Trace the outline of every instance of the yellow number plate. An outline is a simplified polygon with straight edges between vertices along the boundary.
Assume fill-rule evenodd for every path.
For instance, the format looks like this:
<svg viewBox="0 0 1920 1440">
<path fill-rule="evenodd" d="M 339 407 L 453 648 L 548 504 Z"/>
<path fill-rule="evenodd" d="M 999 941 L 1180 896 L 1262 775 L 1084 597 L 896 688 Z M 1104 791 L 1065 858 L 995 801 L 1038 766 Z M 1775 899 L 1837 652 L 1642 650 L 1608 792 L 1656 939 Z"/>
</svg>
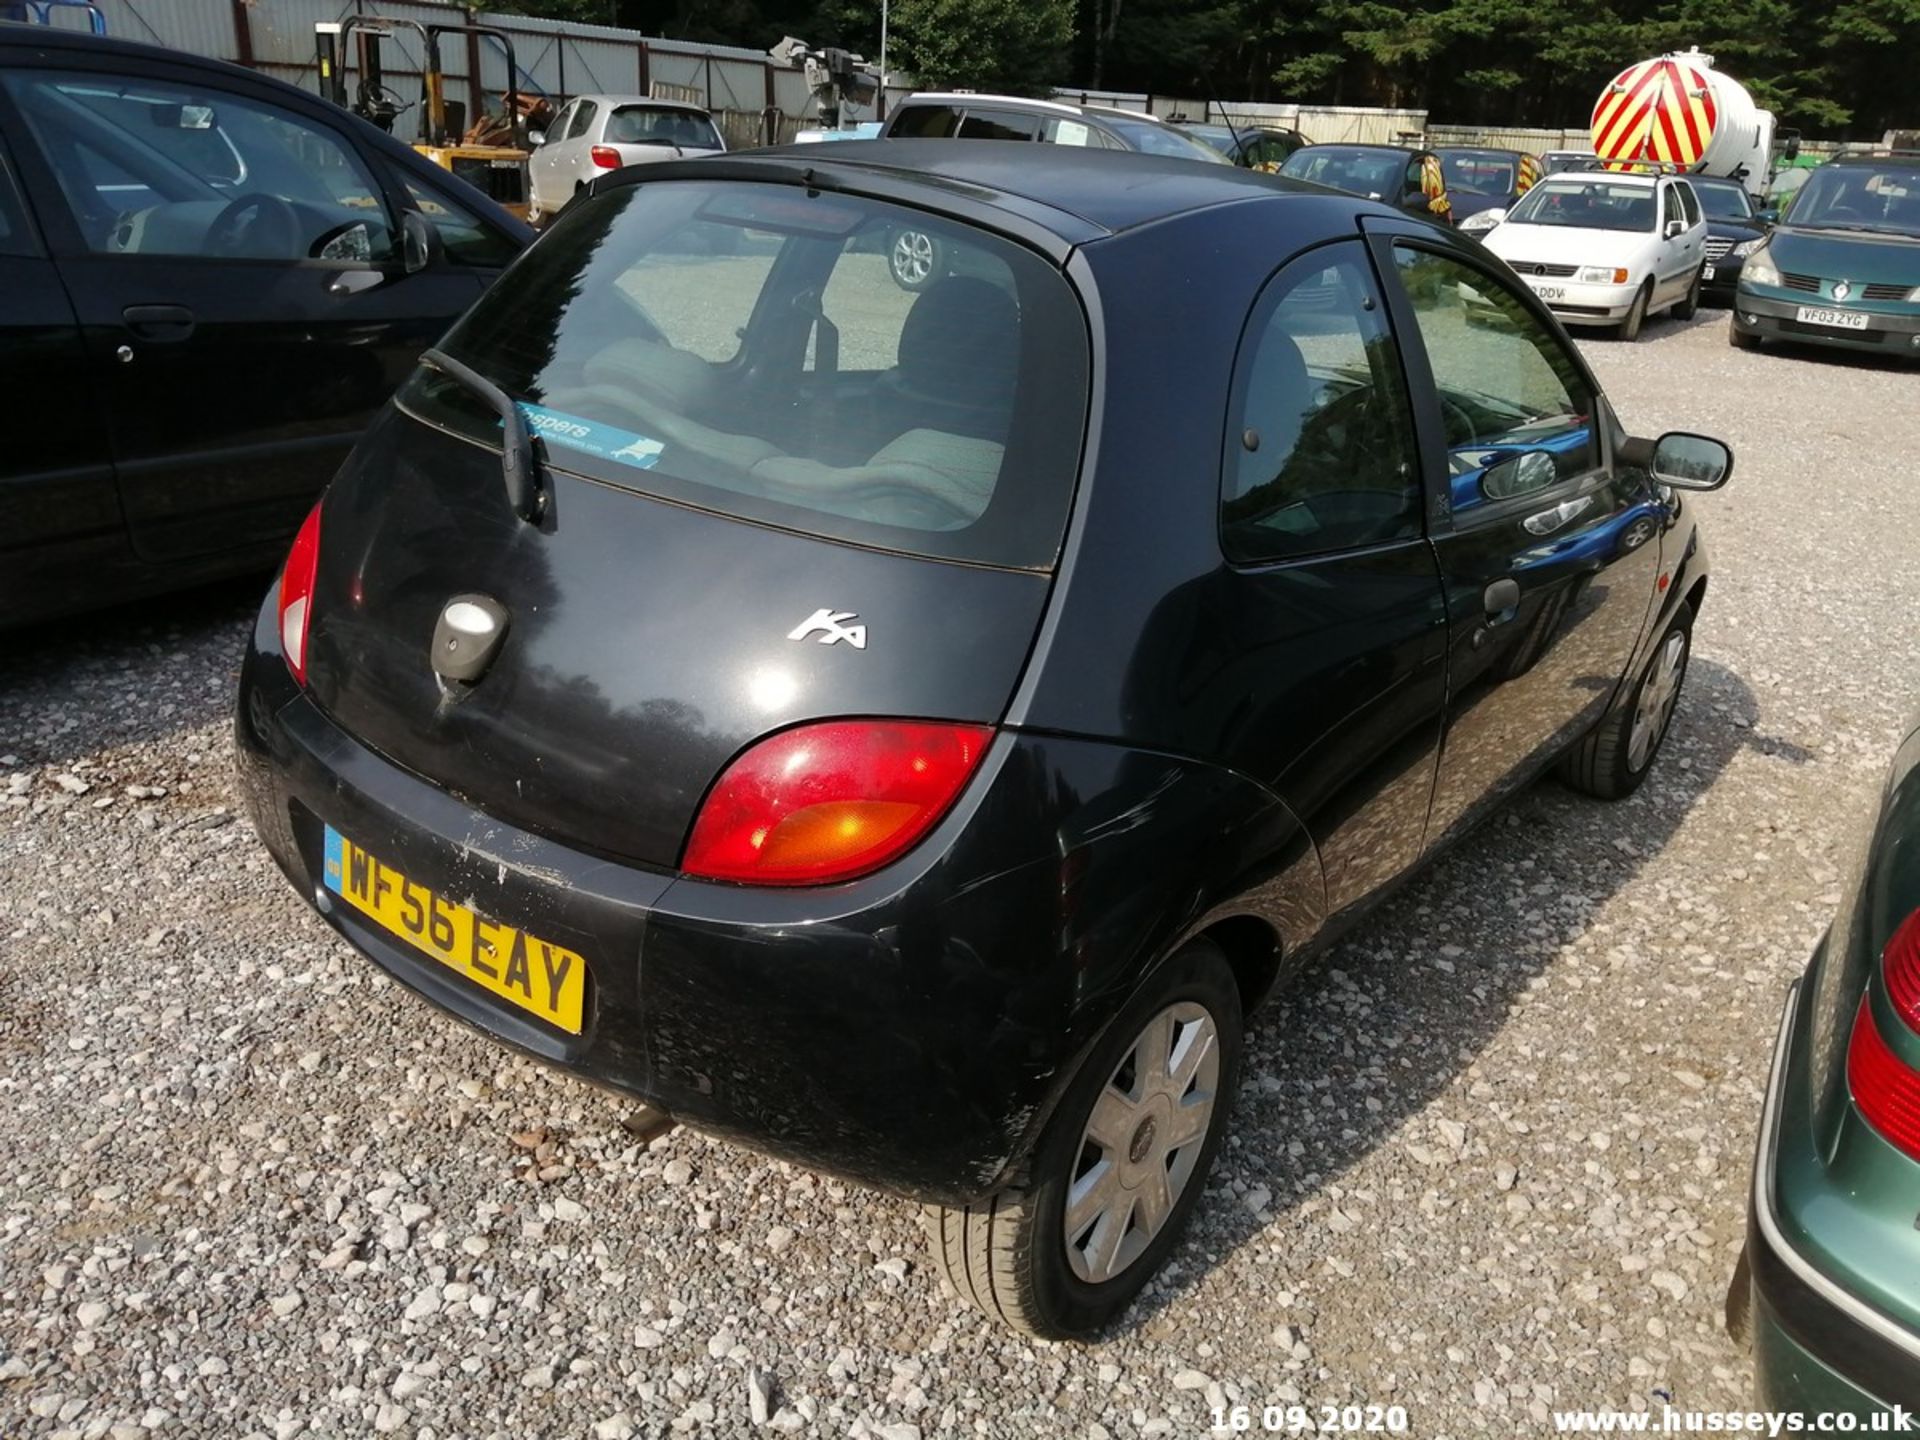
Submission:
<svg viewBox="0 0 1920 1440">
<path fill-rule="evenodd" d="M 582 1030 L 586 964 L 580 955 L 482 916 L 429 890 L 358 846 L 329 826 L 325 832 L 325 883 L 327 888 L 404 942 L 512 1004 L 571 1034 Z"/>
</svg>

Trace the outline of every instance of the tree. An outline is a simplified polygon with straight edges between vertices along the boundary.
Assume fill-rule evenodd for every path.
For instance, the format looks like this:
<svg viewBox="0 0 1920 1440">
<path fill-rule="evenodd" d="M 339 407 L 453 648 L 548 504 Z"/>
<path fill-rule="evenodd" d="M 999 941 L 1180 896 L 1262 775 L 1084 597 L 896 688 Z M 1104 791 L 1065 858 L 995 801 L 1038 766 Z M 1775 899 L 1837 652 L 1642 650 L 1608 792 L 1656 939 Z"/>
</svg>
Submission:
<svg viewBox="0 0 1920 1440">
<path fill-rule="evenodd" d="M 901 66 L 912 73 L 916 82 L 928 88 L 964 88 L 1014 94 L 1043 94 L 1068 79 L 1074 32 L 1074 0 L 897 0 L 890 13 Z"/>
</svg>

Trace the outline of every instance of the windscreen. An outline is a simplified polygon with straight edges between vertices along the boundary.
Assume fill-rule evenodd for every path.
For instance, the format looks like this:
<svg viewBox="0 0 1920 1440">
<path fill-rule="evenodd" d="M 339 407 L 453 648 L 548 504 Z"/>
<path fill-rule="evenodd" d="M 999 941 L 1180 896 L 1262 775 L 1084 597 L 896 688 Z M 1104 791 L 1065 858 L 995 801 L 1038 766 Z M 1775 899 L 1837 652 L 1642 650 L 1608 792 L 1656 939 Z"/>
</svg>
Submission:
<svg viewBox="0 0 1920 1440">
<path fill-rule="evenodd" d="M 1690 183 L 1705 213 L 1709 218 L 1733 222 L 1747 222 L 1753 219 L 1754 211 L 1747 193 L 1743 186 L 1736 183 L 1705 180 L 1695 177 Z"/>
<path fill-rule="evenodd" d="M 1615 183 L 1599 179 L 1564 179 L 1556 177 L 1534 187 L 1510 210 L 1507 223 L 1513 223 L 1632 232 L 1652 232 L 1656 227 L 1659 205 L 1653 186 Z"/>
<path fill-rule="evenodd" d="M 1141 120 L 1135 120 L 1104 114 L 1100 118 L 1129 148 L 1142 153 L 1225 164 L 1232 164 L 1221 152 L 1167 125 Z"/>
<path fill-rule="evenodd" d="M 1920 167 L 1910 163 L 1882 165 L 1861 164 L 1827 165 L 1814 170 L 1791 204 L 1790 222 L 1794 227 L 1920 235 Z"/>
<path fill-rule="evenodd" d="M 762 523 L 910 553 L 1017 568 L 1048 568 L 1057 554 L 1073 489 L 1087 408 L 1088 344 L 1082 311 L 1061 273 L 1037 254 L 975 228 L 871 200 L 774 185 L 685 180 L 622 187 L 578 203 L 451 332 L 442 346 L 516 399 L 551 465 L 596 480 Z M 417 417 L 492 446 L 501 432 L 497 416 L 444 375 L 423 368 L 402 388 L 400 406 Z M 934 260 L 901 283 L 892 262 L 897 247 Z"/>
<path fill-rule="evenodd" d="M 1397 200 L 1406 185 L 1410 155 L 1396 151 L 1384 151 L 1335 146 L 1312 146 L 1295 152 L 1281 168 L 1281 174 L 1376 199 Z"/>
<path fill-rule="evenodd" d="M 1495 151 L 1477 152 L 1440 152 L 1446 183 L 1449 189 L 1477 195 L 1509 197 L 1516 192 L 1518 181 L 1518 161 L 1516 156 Z"/>
<path fill-rule="evenodd" d="M 705 116 L 691 111 L 635 105 L 617 107 L 608 119 L 605 141 L 612 144 L 653 144 L 691 149 L 722 150 L 724 145 L 711 120 Z"/>
</svg>

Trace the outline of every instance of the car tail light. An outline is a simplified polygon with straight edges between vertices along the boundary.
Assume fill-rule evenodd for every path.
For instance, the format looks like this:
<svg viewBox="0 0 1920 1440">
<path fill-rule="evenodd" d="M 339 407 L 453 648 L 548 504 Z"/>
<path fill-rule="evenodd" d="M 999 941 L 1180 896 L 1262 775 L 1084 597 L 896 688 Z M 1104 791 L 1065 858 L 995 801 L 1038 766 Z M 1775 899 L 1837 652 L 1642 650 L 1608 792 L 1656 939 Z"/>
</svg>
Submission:
<svg viewBox="0 0 1920 1440">
<path fill-rule="evenodd" d="M 1873 1015 L 1870 995 L 1863 999 L 1856 1018 L 1848 1052 L 1848 1080 L 1854 1103 L 1869 1124 L 1887 1140 L 1912 1158 L 1920 1159 L 1920 1072 L 1901 1059 L 1888 1044 Z M 1892 1004 L 1908 1029 L 1920 1033 L 1920 911 L 1915 911 L 1897 928 L 1882 953 L 1882 971 Z"/>
<path fill-rule="evenodd" d="M 622 161 L 618 151 L 612 147 L 597 145 L 590 148 L 590 159 L 595 167 L 605 169 L 617 169 L 621 167 Z"/>
<path fill-rule="evenodd" d="M 304 686 L 306 665 L 306 647 L 311 617 L 311 600 L 316 578 L 320 536 L 321 510 L 317 503 L 300 527 L 290 549 L 282 572 L 278 600 L 278 628 L 284 658 L 294 678 Z"/>
<path fill-rule="evenodd" d="M 745 751 L 723 773 L 700 808 L 681 865 L 688 875 L 769 885 L 806 885 L 843 881 L 874 871 L 907 851 L 945 814 L 979 763 L 993 732 L 988 726 L 922 721 L 844 720 L 809 724 L 779 733 Z"/>
</svg>

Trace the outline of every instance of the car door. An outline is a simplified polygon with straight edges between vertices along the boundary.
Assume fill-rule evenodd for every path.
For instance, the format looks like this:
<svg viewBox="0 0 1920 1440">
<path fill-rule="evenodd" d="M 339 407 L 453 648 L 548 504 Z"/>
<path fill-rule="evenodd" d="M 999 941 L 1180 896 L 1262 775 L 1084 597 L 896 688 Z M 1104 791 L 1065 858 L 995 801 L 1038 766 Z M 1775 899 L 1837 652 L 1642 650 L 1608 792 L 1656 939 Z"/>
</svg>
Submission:
<svg viewBox="0 0 1920 1440">
<path fill-rule="evenodd" d="M 596 172 L 590 154 L 599 121 L 601 107 L 591 99 L 581 98 L 574 102 L 572 117 L 555 158 L 555 205 L 564 205 L 571 200 L 578 187 L 591 181 Z"/>
<path fill-rule="evenodd" d="M 1220 538 L 1229 566 L 1218 623 L 1203 652 L 1222 658 L 1190 703 L 1240 717 L 1233 762 L 1277 791 L 1311 832 L 1322 861 L 1330 916 L 1374 894 L 1413 864 L 1421 854 L 1444 705 L 1445 617 L 1438 568 L 1423 528 L 1424 497 L 1401 368 L 1365 246 L 1352 240 L 1312 250 L 1277 273 L 1265 286 L 1245 329 L 1230 394 L 1221 486 Z"/>
<path fill-rule="evenodd" d="M 1440 241 L 1403 231 L 1375 235 L 1381 267 L 1394 276 L 1391 300 L 1405 355 L 1432 496 L 1432 543 L 1446 591 L 1449 639 L 1447 722 L 1429 826 L 1430 842 L 1458 832 L 1556 757 L 1600 719 L 1616 692 L 1655 598 L 1664 508 L 1646 475 L 1615 463 L 1620 434 L 1590 373 L 1535 300 L 1492 265 Z"/>
<path fill-rule="evenodd" d="M 1705 263 L 1707 242 L 1710 236 L 1710 227 L 1696 191 L 1690 182 L 1682 180 L 1674 182 L 1674 188 L 1679 196 L 1687 225 L 1684 236 L 1681 295 L 1685 295 L 1692 285 L 1694 276 L 1702 271 Z"/>
<path fill-rule="evenodd" d="M 390 171 L 376 170 L 331 112 L 277 103 L 271 90 L 207 77 L 196 67 L 132 59 L 101 69 L 102 56 L 60 51 L 64 64 L 47 55 L 0 72 L 0 128 L 18 138 L 20 168 L 81 327 L 91 385 L 106 419 L 121 506 L 135 552 L 152 561 L 279 546 L 416 357 L 478 293 L 481 283 L 467 270 L 442 263 L 411 269 L 404 263 Z"/>
<path fill-rule="evenodd" d="M 565 204 L 570 195 L 571 185 L 562 181 L 561 168 L 565 138 L 579 103 L 576 99 L 565 105 L 549 124 L 543 142 L 533 153 L 529 161 L 531 181 L 542 212 L 553 213 Z"/>
<path fill-rule="evenodd" d="M 21 422 L 13 426 L 0 453 L 0 624 L 22 619 L 69 588 L 82 590 L 98 581 L 101 567 L 123 562 L 125 543 L 106 432 L 72 304 L 22 201 L 4 141 L 0 139 L 0 392 Z"/>
</svg>

